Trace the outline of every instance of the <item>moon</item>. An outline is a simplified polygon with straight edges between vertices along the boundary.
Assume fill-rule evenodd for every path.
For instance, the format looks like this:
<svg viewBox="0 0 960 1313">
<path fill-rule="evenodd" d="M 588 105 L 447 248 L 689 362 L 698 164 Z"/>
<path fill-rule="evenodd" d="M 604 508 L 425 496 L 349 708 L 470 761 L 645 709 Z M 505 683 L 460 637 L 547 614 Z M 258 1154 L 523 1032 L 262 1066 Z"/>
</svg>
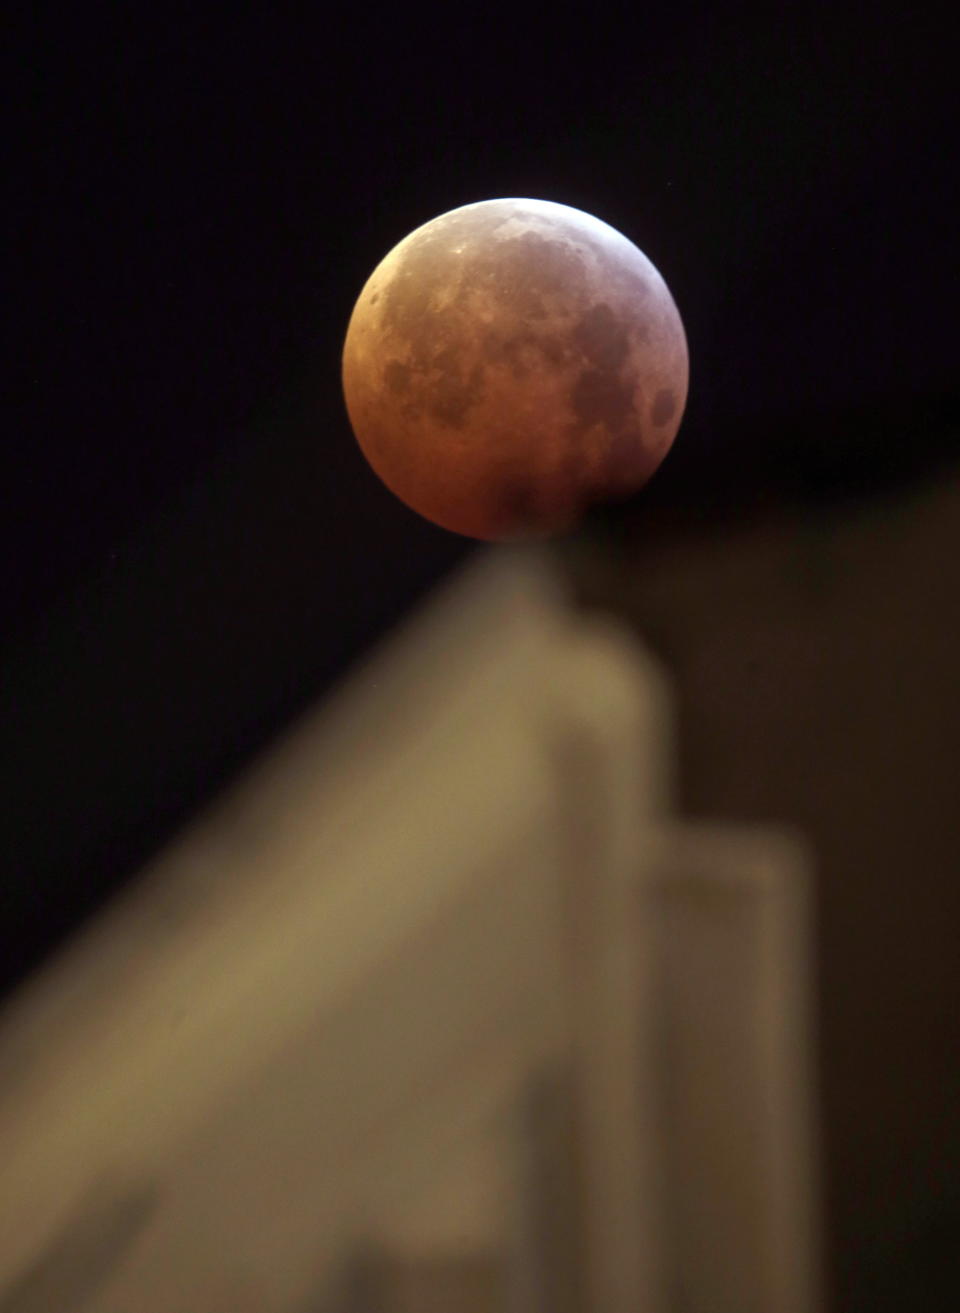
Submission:
<svg viewBox="0 0 960 1313">
<path fill-rule="evenodd" d="M 348 416 L 363 454 L 383 483 L 410 508 L 449 531 L 484 540 L 547 536 L 570 530 L 593 504 L 635 494 L 656 471 L 677 434 L 688 393 L 688 351 L 681 319 L 667 285 L 651 261 L 620 232 L 581 210 L 545 200 L 505 198 L 469 204 L 441 215 L 412 232 L 387 254 L 364 285 L 350 318 L 343 354 L 343 387 Z"/>
</svg>

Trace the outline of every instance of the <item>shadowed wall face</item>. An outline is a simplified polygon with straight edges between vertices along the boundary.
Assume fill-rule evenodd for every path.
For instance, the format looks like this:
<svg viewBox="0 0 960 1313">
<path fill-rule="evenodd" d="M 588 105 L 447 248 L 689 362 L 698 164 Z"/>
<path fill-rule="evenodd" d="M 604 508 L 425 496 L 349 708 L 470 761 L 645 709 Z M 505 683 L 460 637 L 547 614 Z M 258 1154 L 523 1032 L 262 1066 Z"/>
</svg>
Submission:
<svg viewBox="0 0 960 1313">
<path fill-rule="evenodd" d="M 960 668 L 960 478 L 954 477 L 840 514 L 784 513 L 777 519 L 644 546 L 626 543 L 619 559 L 595 557 L 580 579 L 583 598 L 629 617 L 666 660 L 676 683 L 683 810 L 696 815 L 794 823 L 810 838 L 818 861 L 820 1055 L 834 1306 L 839 1311 L 895 1307 L 902 1313 L 952 1307 L 945 1292 L 951 1242 L 960 1218 L 955 1180 L 960 1164 L 956 1001 L 960 994 L 956 931 L 960 918 L 960 829 L 956 817 L 956 758 L 960 721 L 955 672 Z"/>
</svg>

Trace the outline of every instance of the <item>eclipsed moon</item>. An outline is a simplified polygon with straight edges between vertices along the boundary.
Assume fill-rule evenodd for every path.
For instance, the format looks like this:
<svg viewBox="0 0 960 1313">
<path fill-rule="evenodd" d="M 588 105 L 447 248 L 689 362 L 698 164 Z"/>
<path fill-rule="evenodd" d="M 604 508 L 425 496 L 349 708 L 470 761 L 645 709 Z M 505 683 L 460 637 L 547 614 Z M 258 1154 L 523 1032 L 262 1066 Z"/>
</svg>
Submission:
<svg viewBox="0 0 960 1313">
<path fill-rule="evenodd" d="M 361 449 L 378 477 L 407 505 L 443 528 L 481 539 L 511 538 L 567 531 L 596 502 L 627 497 L 642 487 L 662 462 L 678 430 L 688 391 L 688 351 L 680 316 L 665 282 L 650 260 L 621 233 L 583 211 L 548 201 L 507 198 L 470 204 L 441 215 L 408 235 L 378 265 L 363 288 L 351 316 L 343 354 L 343 384 L 348 415 Z"/>
</svg>

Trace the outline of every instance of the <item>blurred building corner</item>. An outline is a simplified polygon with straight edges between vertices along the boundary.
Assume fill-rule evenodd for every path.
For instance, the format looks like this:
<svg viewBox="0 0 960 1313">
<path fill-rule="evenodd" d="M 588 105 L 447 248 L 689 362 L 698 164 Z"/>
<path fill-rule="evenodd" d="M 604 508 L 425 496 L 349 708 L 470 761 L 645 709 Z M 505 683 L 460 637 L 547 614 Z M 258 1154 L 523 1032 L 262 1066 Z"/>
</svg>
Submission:
<svg viewBox="0 0 960 1313">
<path fill-rule="evenodd" d="M 22 1280 L 95 1179 L 120 1172 L 156 1183 L 151 1213 L 99 1269 L 81 1297 L 89 1313 L 431 1313 L 818 1313 L 821 1303 L 815 1078 L 811 1029 L 810 855 L 803 843 L 772 828 L 687 823 L 678 813 L 671 678 L 621 626 L 576 611 L 546 553 L 516 547 L 481 554 L 146 872 L 136 886 L 14 1001 L 0 1034 L 0 1309 L 23 1313 Z"/>
</svg>

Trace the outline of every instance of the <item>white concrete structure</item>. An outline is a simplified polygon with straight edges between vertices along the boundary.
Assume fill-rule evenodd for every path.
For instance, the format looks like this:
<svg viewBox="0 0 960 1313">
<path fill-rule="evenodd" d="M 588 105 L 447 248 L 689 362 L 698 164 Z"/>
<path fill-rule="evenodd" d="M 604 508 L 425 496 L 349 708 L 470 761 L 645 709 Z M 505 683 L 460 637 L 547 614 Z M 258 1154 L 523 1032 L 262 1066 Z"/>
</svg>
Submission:
<svg viewBox="0 0 960 1313">
<path fill-rule="evenodd" d="M 810 978 L 803 847 L 785 836 L 679 824 L 671 814 L 671 740 L 668 683 L 645 652 L 613 627 L 571 613 L 544 556 L 506 549 L 479 556 L 184 836 L 0 1018 L 0 1313 L 394 1313 L 445 1308 L 468 1313 L 814 1313 L 818 1303 L 807 1001 Z"/>
</svg>

